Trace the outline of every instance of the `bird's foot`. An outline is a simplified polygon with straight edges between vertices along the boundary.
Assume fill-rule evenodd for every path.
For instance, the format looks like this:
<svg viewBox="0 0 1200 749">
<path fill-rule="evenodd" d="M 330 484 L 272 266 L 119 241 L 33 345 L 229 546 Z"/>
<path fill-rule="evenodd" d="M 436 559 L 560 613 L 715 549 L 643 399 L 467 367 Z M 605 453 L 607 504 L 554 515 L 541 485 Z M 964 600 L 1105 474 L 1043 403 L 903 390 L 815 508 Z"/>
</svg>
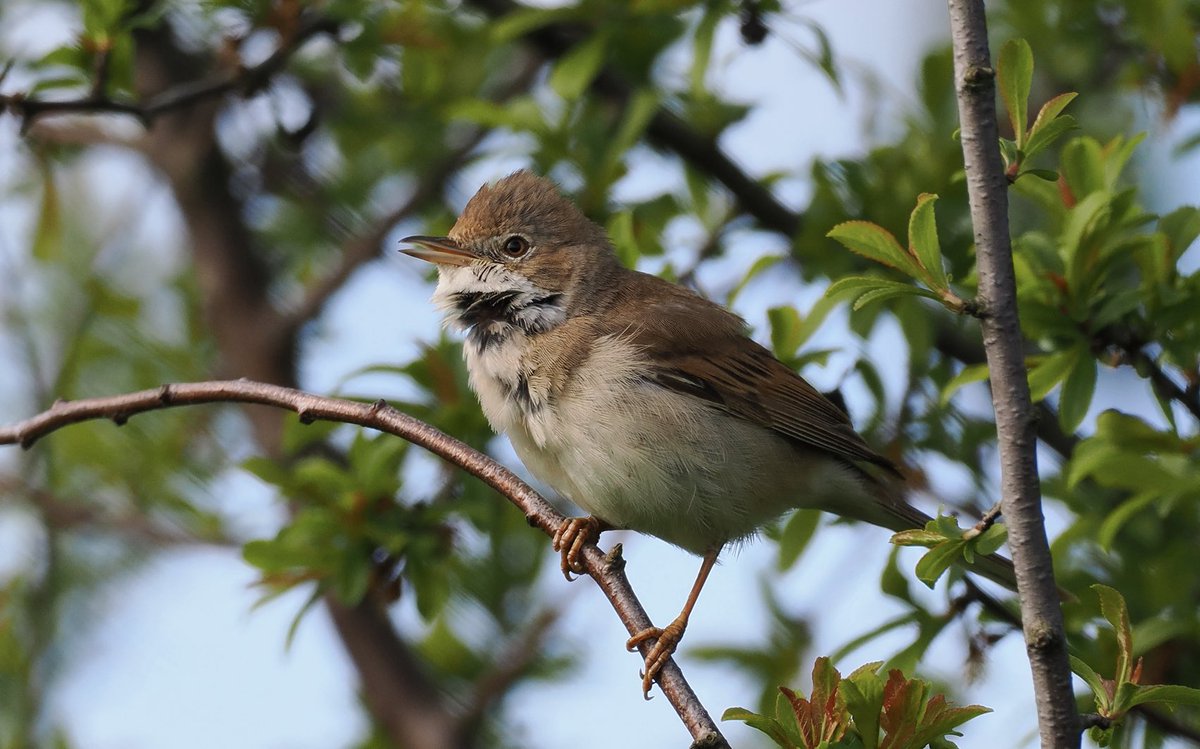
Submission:
<svg viewBox="0 0 1200 749">
<path fill-rule="evenodd" d="M 626 644 L 627 650 L 633 652 L 641 643 L 654 638 L 655 642 L 646 655 L 644 669 L 641 674 L 643 695 L 645 699 L 650 700 L 649 692 L 656 677 L 681 640 L 687 625 L 687 618 L 681 615 L 664 628 L 652 627 L 646 628 L 629 638 Z"/>
<path fill-rule="evenodd" d="M 561 553 L 561 569 L 566 579 L 571 582 L 574 578 L 572 573 L 583 575 L 586 571 L 582 558 L 582 552 L 586 543 L 597 543 L 602 532 L 611 527 L 594 516 L 566 518 L 554 535 L 551 548 Z"/>
</svg>

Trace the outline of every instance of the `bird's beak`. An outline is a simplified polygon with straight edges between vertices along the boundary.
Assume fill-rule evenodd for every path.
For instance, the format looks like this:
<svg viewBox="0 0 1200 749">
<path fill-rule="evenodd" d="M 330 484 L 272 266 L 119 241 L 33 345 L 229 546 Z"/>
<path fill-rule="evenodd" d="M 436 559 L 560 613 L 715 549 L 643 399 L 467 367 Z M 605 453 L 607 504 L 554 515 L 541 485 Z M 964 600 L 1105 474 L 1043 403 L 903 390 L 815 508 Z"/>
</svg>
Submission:
<svg viewBox="0 0 1200 749">
<path fill-rule="evenodd" d="M 478 257 L 469 250 L 463 248 L 455 241 L 447 237 L 419 236 L 404 237 L 400 243 L 416 245 L 415 247 L 401 249 L 403 253 L 438 265 L 459 266 L 468 265 Z"/>
</svg>

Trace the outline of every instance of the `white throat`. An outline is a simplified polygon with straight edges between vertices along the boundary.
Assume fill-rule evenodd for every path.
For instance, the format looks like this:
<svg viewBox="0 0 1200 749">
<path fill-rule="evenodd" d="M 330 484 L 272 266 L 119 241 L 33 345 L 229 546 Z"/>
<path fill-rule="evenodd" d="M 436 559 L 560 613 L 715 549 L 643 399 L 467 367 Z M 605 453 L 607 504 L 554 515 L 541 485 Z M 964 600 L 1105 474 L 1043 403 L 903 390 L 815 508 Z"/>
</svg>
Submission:
<svg viewBox="0 0 1200 749">
<path fill-rule="evenodd" d="M 526 278 L 500 265 L 490 264 L 475 264 L 466 266 L 439 267 L 439 282 L 432 300 L 445 316 L 445 324 L 454 329 L 466 332 L 469 347 L 480 353 L 509 341 L 514 337 L 522 337 L 551 330 L 566 321 L 566 300 L 564 294 L 543 289 Z"/>
</svg>

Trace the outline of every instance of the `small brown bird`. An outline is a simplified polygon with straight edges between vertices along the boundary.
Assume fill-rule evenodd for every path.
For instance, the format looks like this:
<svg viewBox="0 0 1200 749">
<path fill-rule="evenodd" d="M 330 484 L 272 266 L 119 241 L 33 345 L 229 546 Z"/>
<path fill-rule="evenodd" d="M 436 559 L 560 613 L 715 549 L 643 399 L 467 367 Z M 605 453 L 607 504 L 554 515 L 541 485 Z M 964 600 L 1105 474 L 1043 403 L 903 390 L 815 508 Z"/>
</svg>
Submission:
<svg viewBox="0 0 1200 749">
<path fill-rule="evenodd" d="M 685 288 L 621 266 L 603 229 L 589 220 L 547 180 L 521 170 L 477 192 L 446 237 L 414 236 L 402 240 L 416 246 L 403 252 L 437 265 L 440 278 L 433 298 L 450 327 L 466 332 L 465 355 L 472 385 L 493 428 L 507 435 L 532 474 L 591 514 L 567 521 L 553 539 L 566 575 L 582 571 L 579 555 L 583 545 L 608 529 L 630 529 L 653 535 L 703 557 L 702 567 L 680 615 L 664 629 L 650 628 L 629 639 L 628 648 L 655 638 L 642 675 L 644 695 L 682 637 L 695 602 L 723 546 L 747 537 L 791 508 L 814 508 L 898 531 L 922 527 L 930 518 L 906 503 L 898 469 L 864 442 L 843 411 L 747 335 L 742 319 Z M 977 559 L 973 569 L 1012 588 L 1012 565 L 995 556 Z"/>
</svg>

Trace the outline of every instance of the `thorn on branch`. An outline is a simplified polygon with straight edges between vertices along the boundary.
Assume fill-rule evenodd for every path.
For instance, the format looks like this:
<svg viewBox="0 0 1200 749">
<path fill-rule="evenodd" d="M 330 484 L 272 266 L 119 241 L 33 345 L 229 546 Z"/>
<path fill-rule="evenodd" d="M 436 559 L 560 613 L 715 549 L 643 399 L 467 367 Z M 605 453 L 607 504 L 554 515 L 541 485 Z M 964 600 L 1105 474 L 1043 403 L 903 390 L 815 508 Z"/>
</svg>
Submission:
<svg viewBox="0 0 1200 749">
<path fill-rule="evenodd" d="M 298 418 L 301 423 L 307 425 L 312 424 L 316 419 L 308 407 L 302 406 L 297 409 Z"/>
<path fill-rule="evenodd" d="M 121 412 L 116 412 L 111 415 L 110 419 L 116 426 L 120 427 L 125 425 L 129 418 L 129 414 Z"/>
<path fill-rule="evenodd" d="M 623 557 L 623 545 L 617 542 L 605 555 L 604 560 L 605 568 L 609 570 L 623 570 L 626 563 Z"/>
<path fill-rule="evenodd" d="M 158 400 L 162 405 L 169 405 L 173 399 L 173 394 L 171 385 L 167 384 L 163 384 L 159 389 Z"/>
</svg>

